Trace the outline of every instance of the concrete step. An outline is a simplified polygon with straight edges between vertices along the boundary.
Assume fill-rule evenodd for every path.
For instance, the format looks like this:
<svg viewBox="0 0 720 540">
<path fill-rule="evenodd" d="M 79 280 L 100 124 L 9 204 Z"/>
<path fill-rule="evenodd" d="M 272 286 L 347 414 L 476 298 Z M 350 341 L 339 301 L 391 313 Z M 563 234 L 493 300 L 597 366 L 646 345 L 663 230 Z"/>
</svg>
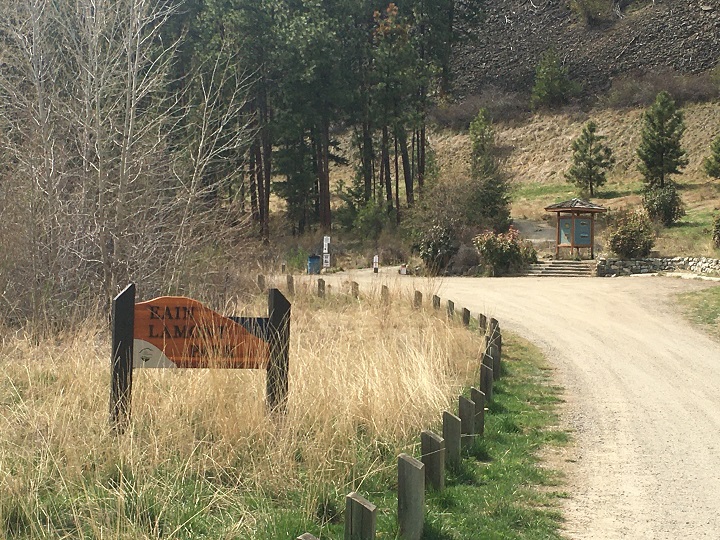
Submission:
<svg viewBox="0 0 720 540">
<path fill-rule="evenodd" d="M 542 261 L 536 264 L 532 265 L 527 274 L 533 276 L 554 277 L 586 277 L 594 275 L 595 263 L 592 261 L 560 261 L 552 260 L 550 261 Z"/>
</svg>

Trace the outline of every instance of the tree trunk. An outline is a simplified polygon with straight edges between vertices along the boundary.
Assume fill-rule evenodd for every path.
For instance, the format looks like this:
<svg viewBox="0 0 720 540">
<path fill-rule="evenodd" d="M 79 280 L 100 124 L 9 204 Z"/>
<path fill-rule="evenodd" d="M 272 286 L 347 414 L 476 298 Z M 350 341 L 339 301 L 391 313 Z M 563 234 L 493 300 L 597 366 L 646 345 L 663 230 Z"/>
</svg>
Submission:
<svg viewBox="0 0 720 540">
<path fill-rule="evenodd" d="M 421 198 L 423 194 L 426 166 L 426 130 L 424 120 L 418 134 L 418 193 Z"/>
<path fill-rule="evenodd" d="M 382 161 L 381 166 L 385 183 L 387 207 L 388 212 L 392 211 L 393 207 L 393 201 L 392 182 L 389 152 L 389 135 L 387 126 L 384 126 L 382 130 Z"/>
<path fill-rule="evenodd" d="M 331 227 L 331 219 L 329 173 L 329 119 L 325 118 L 321 130 L 319 143 L 318 168 L 318 178 L 319 200 L 320 207 L 319 211 L 320 225 L 325 232 L 329 231 Z"/>
<path fill-rule="evenodd" d="M 402 164 L 405 184 L 407 206 L 412 207 L 414 203 L 414 194 L 413 173 L 407 146 L 407 133 L 403 127 L 398 130 L 399 143 L 402 160 Z"/>
<path fill-rule="evenodd" d="M 372 134 L 369 121 L 365 121 L 362 126 L 361 161 L 362 172 L 364 183 L 364 202 L 367 203 L 373 195 L 373 168 L 374 156 Z"/>
<path fill-rule="evenodd" d="M 258 177 L 259 163 L 258 165 L 259 148 L 256 141 L 254 142 L 250 150 L 250 183 L 249 187 L 250 191 L 251 209 L 252 218 L 256 223 L 260 223 L 260 212 L 258 202 Z"/>
<path fill-rule="evenodd" d="M 261 139 L 262 159 L 262 174 L 257 185 L 262 187 L 259 199 L 260 203 L 261 229 L 261 238 L 266 244 L 269 240 L 269 208 L 272 167 L 272 142 L 269 128 L 270 118 L 270 113 L 268 105 L 267 91 L 263 82 L 260 98 L 260 112 L 261 130 L 260 135 Z"/>
<path fill-rule="evenodd" d="M 399 226 L 400 220 L 400 205 L 399 182 L 399 163 L 398 148 L 398 144 L 397 133 L 394 138 L 394 155 L 395 189 L 395 198 L 396 218 L 396 222 Z"/>
</svg>

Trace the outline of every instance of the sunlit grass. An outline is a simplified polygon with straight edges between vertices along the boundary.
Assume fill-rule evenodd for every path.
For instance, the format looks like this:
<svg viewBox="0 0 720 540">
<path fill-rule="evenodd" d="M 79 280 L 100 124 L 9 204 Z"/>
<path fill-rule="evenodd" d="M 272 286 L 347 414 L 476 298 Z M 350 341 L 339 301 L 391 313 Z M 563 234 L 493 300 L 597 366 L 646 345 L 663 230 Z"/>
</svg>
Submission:
<svg viewBox="0 0 720 540">
<path fill-rule="evenodd" d="M 572 185 L 566 182 L 554 183 L 528 182 L 515 182 L 511 192 L 512 199 L 515 203 L 525 200 L 539 200 L 543 202 L 550 201 L 546 204 L 551 204 L 555 202 L 560 202 L 576 196 L 576 188 Z"/>
<path fill-rule="evenodd" d="M 715 287 L 683 294 L 679 296 L 679 304 L 684 306 L 685 312 L 690 320 L 704 328 L 716 337 L 720 337 L 720 286 Z"/>
<path fill-rule="evenodd" d="M 711 242 L 712 228 L 714 213 L 706 208 L 688 209 L 686 215 L 671 227 L 665 227 L 660 230 L 654 249 L 664 256 L 697 256 L 720 257 L 720 251 L 713 247 Z"/>
<path fill-rule="evenodd" d="M 327 521 L 336 520 L 345 494 L 353 490 L 374 491 L 393 483 L 393 462 L 398 453 L 412 447 L 420 431 L 432 423 L 476 374 L 481 336 L 422 312 L 412 312 L 409 301 L 397 299 L 388 307 L 372 297 L 357 302 L 340 293 L 323 303 L 300 287 L 293 304 L 289 402 L 285 418 L 267 417 L 264 407 L 265 379 L 263 372 L 219 370 L 139 370 L 134 373 L 131 428 L 119 439 L 108 430 L 109 334 L 100 321 L 87 321 L 79 331 L 37 344 L 20 332 L 2 330 L 0 366 L 0 538 L 294 538 L 305 529 L 325 530 Z"/>
</svg>

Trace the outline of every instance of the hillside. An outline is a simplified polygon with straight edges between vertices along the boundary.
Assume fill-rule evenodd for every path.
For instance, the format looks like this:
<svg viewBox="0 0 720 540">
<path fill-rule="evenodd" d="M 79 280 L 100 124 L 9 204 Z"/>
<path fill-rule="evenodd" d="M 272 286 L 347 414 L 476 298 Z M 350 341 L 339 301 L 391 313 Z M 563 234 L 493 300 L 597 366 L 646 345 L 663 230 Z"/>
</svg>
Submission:
<svg viewBox="0 0 720 540">
<path fill-rule="evenodd" d="M 504 91 L 527 91 L 532 85 L 534 69 L 542 52 L 553 46 L 569 70 L 570 76 L 583 85 L 586 94 L 596 95 L 608 90 L 616 77 L 624 75 L 642 76 L 651 73 L 675 72 L 686 74 L 702 72 L 714 67 L 720 57 L 720 3 L 716 0 L 664 0 L 623 2 L 628 5 L 622 12 L 622 17 L 613 14 L 607 22 L 590 26 L 571 9 L 569 0 L 494 0 L 485 4 L 486 13 L 484 23 L 469 31 L 470 39 L 459 49 L 454 61 L 455 87 L 459 96 L 479 94 L 491 86 Z"/>
<path fill-rule="evenodd" d="M 640 141 L 641 109 L 626 110 L 596 109 L 587 113 L 574 111 L 562 113 L 534 115 L 524 122 L 500 122 L 496 124 L 497 141 L 513 186 L 512 216 L 516 219 L 542 220 L 550 217 L 542 210 L 546 205 L 577 196 L 576 188 L 565 181 L 563 174 L 569 166 L 571 155 L 570 147 L 572 140 L 580 134 L 583 124 L 592 118 L 616 155 L 617 163 L 608 176 L 608 182 L 599 192 L 596 201 L 612 210 L 640 203 L 642 183 L 641 176 L 637 169 L 636 149 Z M 656 248 L 670 255 L 684 254 L 704 255 L 713 253 L 709 245 L 709 227 L 713 216 L 720 208 L 720 186 L 702 172 L 702 160 L 707 155 L 710 142 L 720 131 L 720 103 L 689 104 L 683 108 L 687 130 L 682 141 L 691 161 L 683 174 L 676 178 L 681 187 L 681 195 L 687 207 L 687 216 L 681 220 L 680 226 L 662 231 Z M 469 152 L 470 143 L 467 134 L 446 130 L 435 134 L 432 143 L 436 150 L 443 178 L 449 180 L 468 174 Z"/>
</svg>

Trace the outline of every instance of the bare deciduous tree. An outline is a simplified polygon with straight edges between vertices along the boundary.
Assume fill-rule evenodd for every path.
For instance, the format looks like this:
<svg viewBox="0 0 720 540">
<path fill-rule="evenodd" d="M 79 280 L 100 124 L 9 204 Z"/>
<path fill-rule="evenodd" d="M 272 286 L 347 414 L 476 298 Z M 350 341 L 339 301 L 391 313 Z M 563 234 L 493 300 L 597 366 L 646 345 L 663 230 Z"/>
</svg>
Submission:
<svg viewBox="0 0 720 540">
<path fill-rule="evenodd" d="M 177 5 L 165 0 L 6 0 L 9 14 L 0 24 L 0 122 L 5 160 L 2 182 L 4 195 L 0 209 L 10 220 L 5 235 L 0 234 L 0 252 L 8 248 L 13 256 L 0 261 L 0 285 L 5 300 L 22 314 L 38 319 L 49 307 L 83 305 L 82 296 L 110 298 L 127 280 L 145 281 L 149 290 L 180 288 L 188 257 L 210 238 L 217 245 L 226 227 L 239 224 L 233 203 L 225 194 L 236 172 L 229 157 L 243 154 L 248 132 L 244 103 L 247 81 L 232 59 L 217 60 L 205 73 L 193 73 L 172 92 L 169 77 L 177 43 L 163 43 L 161 30 Z"/>
</svg>

